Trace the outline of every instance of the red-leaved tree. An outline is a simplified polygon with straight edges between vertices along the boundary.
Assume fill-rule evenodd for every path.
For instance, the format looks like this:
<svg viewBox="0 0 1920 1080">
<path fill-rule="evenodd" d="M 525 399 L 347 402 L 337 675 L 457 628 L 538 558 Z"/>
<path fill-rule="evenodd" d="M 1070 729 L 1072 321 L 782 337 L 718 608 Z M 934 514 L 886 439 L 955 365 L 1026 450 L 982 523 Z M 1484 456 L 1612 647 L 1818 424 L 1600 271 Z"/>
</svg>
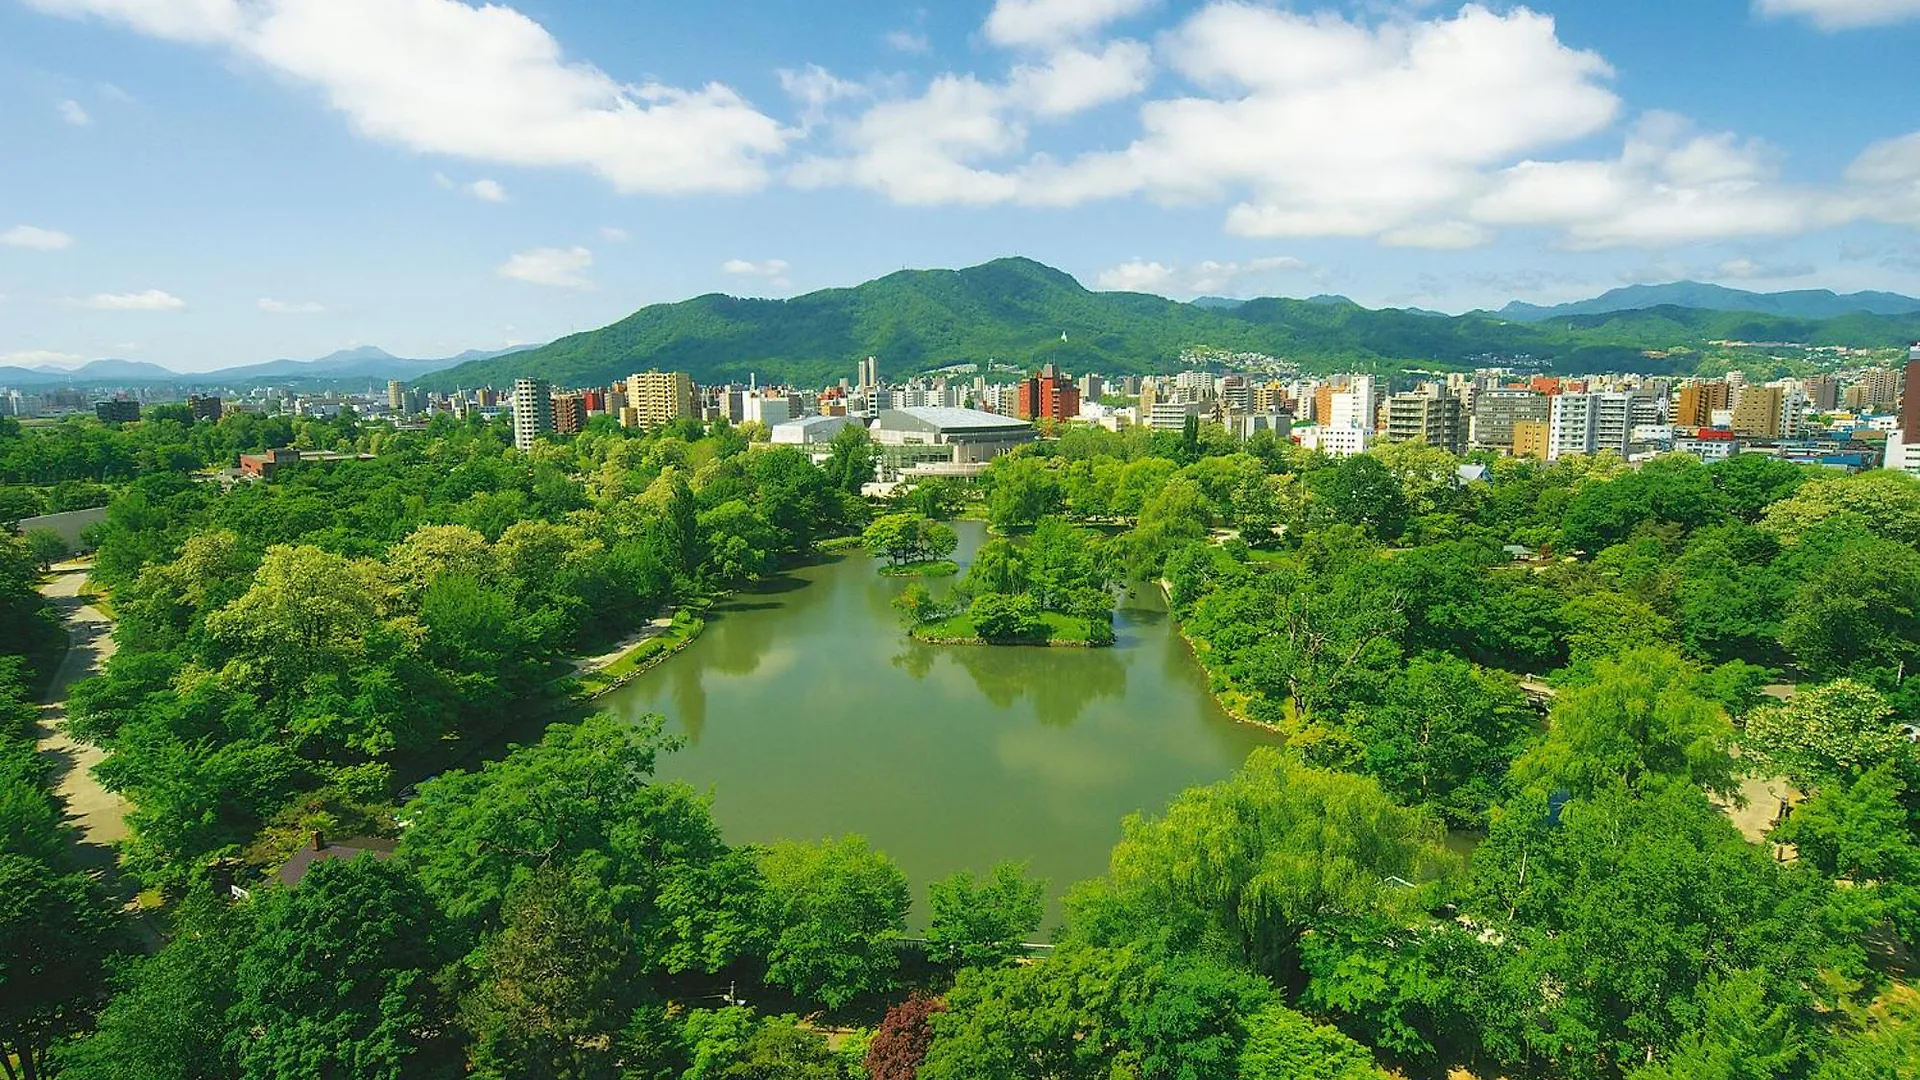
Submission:
<svg viewBox="0 0 1920 1080">
<path fill-rule="evenodd" d="M 945 1011 L 944 1001 L 917 992 L 906 1000 L 889 1008 L 875 1033 L 864 1062 L 871 1080 L 914 1080 L 916 1071 L 926 1057 L 933 1035 L 929 1018 L 933 1013 Z"/>
</svg>

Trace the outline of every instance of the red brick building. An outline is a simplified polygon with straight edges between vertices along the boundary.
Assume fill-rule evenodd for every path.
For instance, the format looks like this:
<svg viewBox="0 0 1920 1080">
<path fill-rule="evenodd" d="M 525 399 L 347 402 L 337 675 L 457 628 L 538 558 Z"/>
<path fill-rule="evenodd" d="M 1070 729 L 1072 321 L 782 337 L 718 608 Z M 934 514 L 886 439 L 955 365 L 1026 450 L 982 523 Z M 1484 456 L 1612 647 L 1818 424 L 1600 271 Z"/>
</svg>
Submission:
<svg viewBox="0 0 1920 1080">
<path fill-rule="evenodd" d="M 1069 378 L 1059 373 L 1052 364 L 1047 364 L 1038 375 L 1031 376 L 1020 384 L 1018 396 L 1018 417 L 1031 420 L 1044 418 L 1062 422 L 1078 416 L 1080 409 L 1079 391 Z"/>
</svg>

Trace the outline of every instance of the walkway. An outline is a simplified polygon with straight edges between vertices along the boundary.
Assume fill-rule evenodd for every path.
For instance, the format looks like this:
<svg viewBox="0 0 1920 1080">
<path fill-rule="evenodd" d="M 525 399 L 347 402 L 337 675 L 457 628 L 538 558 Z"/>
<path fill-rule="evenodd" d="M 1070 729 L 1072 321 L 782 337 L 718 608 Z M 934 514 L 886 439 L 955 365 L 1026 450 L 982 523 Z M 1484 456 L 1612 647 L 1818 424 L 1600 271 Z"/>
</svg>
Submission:
<svg viewBox="0 0 1920 1080">
<path fill-rule="evenodd" d="M 584 675 L 600 671 L 610 666 L 642 643 L 664 633 L 672 627 L 674 609 L 669 608 L 662 615 L 651 620 L 637 631 L 619 642 L 609 651 L 600 655 L 578 659 L 574 665 L 577 673 Z"/>
<path fill-rule="evenodd" d="M 67 624 L 71 647 L 46 692 L 40 719 L 39 749 L 57 762 L 53 788 L 65 805 L 69 821 L 80 833 L 78 856 L 83 865 L 111 874 L 116 868 L 115 842 L 128 835 L 124 819 L 129 806 L 124 799 L 100 786 L 91 769 L 107 756 L 101 748 L 69 738 L 65 731 L 65 703 L 72 684 L 99 671 L 114 650 L 110 620 L 99 610 L 81 599 L 80 592 L 90 567 L 68 563 L 55 568 L 57 576 L 41 586 L 41 592 Z"/>
</svg>

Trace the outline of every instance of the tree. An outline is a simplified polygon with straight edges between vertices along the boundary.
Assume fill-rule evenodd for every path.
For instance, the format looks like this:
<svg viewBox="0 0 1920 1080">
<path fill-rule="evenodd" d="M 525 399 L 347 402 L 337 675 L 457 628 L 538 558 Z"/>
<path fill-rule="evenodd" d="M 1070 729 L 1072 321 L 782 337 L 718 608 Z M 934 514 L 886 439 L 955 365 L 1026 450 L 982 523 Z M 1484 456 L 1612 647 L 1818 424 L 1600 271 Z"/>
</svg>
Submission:
<svg viewBox="0 0 1920 1080">
<path fill-rule="evenodd" d="M 516 885 L 503 908 L 504 930 L 481 951 L 483 981 L 462 1006 L 463 1021 L 475 1039 L 473 1058 L 483 1075 L 552 1077 L 558 1080 L 610 1080 L 615 1075 L 614 1036 L 623 1029 L 633 1009 L 638 985 L 633 942 L 598 889 L 549 869 Z"/>
<path fill-rule="evenodd" d="M 871 849 L 863 837 L 851 836 L 815 844 L 784 842 L 762 851 L 758 862 L 765 877 L 773 939 L 767 954 L 767 980 L 835 1009 L 861 995 L 887 989 L 898 961 L 893 945 L 904 929 L 910 894 L 905 876 L 891 859 Z"/>
<path fill-rule="evenodd" d="M 835 434 L 829 445 L 828 457 L 823 467 L 832 487 L 853 496 L 860 496 L 863 486 L 874 481 L 876 467 L 880 459 L 880 451 L 866 428 L 856 423 L 850 423 Z"/>
<path fill-rule="evenodd" d="M 1902 669 L 1920 666 L 1920 554 L 1908 542 L 1864 537 L 1845 544 L 1802 582 L 1781 625 L 1781 644 L 1817 677 L 1852 675 L 1893 683 Z"/>
<path fill-rule="evenodd" d="M 712 820 L 706 799 L 685 785 L 650 783 L 657 755 L 667 747 L 657 715 L 630 723 L 602 714 L 575 725 L 553 724 L 537 746 L 522 747 L 475 773 L 452 771 L 422 785 L 419 797 L 402 811 L 411 824 L 403 836 L 397 857 L 416 871 L 423 886 L 461 926 L 473 930 L 493 921 L 514 885 L 549 868 L 598 880 L 648 963 L 668 972 L 717 970 L 758 946 L 760 929 L 753 917 L 760 887 L 748 854 L 727 848 Z"/>
<path fill-rule="evenodd" d="M 53 564 L 66 558 L 71 550 L 64 538 L 54 530 L 46 528 L 38 528 L 27 531 L 25 535 L 26 544 L 33 557 L 43 569 L 50 569 Z"/>
<path fill-rule="evenodd" d="M 1289 986 L 1299 983 L 1301 938 L 1331 916 L 1411 909 L 1425 892 L 1419 886 L 1442 877 L 1453 864 L 1440 842 L 1441 830 L 1429 816 L 1397 806 L 1372 779 L 1311 768 L 1273 749 L 1260 748 L 1231 779 L 1183 792 L 1160 818 L 1129 817 L 1111 859 L 1110 875 L 1118 904 L 1148 924 L 1161 920 L 1177 942 L 1221 934 L 1247 964 Z"/>
<path fill-rule="evenodd" d="M 971 966 L 997 963 L 1015 955 L 1023 941 L 1039 927 L 1043 913 L 1044 882 L 1028 879 L 1021 865 L 1002 861 L 982 880 L 962 870 L 929 885 L 931 918 L 926 937 L 928 954 L 947 963 Z"/>
<path fill-rule="evenodd" d="M 1708 467 L 1713 485 L 1721 494 L 1730 513 L 1746 522 L 1758 521 L 1769 506 L 1793 494 L 1809 476 L 1811 470 L 1766 454 L 1735 454 Z"/>
<path fill-rule="evenodd" d="M 1376 457 L 1362 454 L 1344 458 L 1330 469 L 1319 470 L 1311 475 L 1310 486 L 1338 522 L 1362 526 L 1383 540 L 1394 540 L 1404 531 L 1409 515 L 1407 498 L 1398 480 Z"/>
<path fill-rule="evenodd" d="M 1448 655 L 1412 659 L 1399 679 L 1390 682 L 1383 702 L 1350 710 L 1343 721 L 1365 745 L 1362 767 L 1388 790 L 1407 803 L 1431 806 L 1455 826 L 1474 827 L 1483 824 L 1488 808 L 1498 800 L 1509 765 L 1536 732 L 1539 724 L 1513 677 L 1482 669 Z"/>
<path fill-rule="evenodd" d="M 1248 1019 L 1248 1037 L 1238 1056 L 1238 1080 L 1384 1080 L 1385 1076 L 1366 1049 L 1331 1026 L 1317 1025 L 1299 1013 L 1274 1003 Z"/>
<path fill-rule="evenodd" d="M 1032 524 L 1049 514 L 1056 513 L 1063 505 L 1060 481 L 1056 472 L 1046 460 L 1028 455 L 1014 455 L 998 459 L 985 476 L 989 520 L 998 528 L 1013 528 Z"/>
<path fill-rule="evenodd" d="M 10 1055 L 18 1064 L 20 1080 L 35 1080 L 46 1075 L 48 1053 L 54 1044 L 86 1029 L 101 1002 L 102 964 L 115 942 L 113 918 L 90 879 L 83 873 L 64 873 L 32 856 L 0 852 L 0 1062 Z"/>
<path fill-rule="evenodd" d="M 1793 846 L 1801 858 L 1831 879 L 1850 883 L 1852 893 L 1871 895 L 1910 947 L 1920 943 L 1920 834 L 1906 800 L 1907 788 L 1890 764 L 1881 764 L 1861 774 L 1825 783 L 1817 793 L 1794 808 L 1787 821 L 1771 834 L 1775 841 Z"/>
<path fill-rule="evenodd" d="M 904 1001 L 889 1007 L 875 1033 L 863 1063 L 871 1080 L 915 1080 L 917 1072 L 926 1057 L 933 1039 L 930 1017 L 946 1009 L 944 1002 L 916 991 Z"/>
<path fill-rule="evenodd" d="M 175 918 L 173 935 L 159 952 L 118 972 L 115 995 L 100 1015 L 92 1035 L 62 1047 L 57 1056 L 67 1080 L 121 1080 L 132 1076 L 150 1080 L 227 1080 L 235 1074 L 227 1049 L 228 1011 L 233 1002 L 233 972 L 252 925 L 251 912 L 204 893 L 189 897 Z"/>
<path fill-rule="evenodd" d="M 1012 594 L 989 593 L 975 597 L 969 606 L 968 615 L 979 637 L 991 642 L 1045 641 L 1052 628 L 1042 619 L 1039 605 L 1030 594 Z"/>
<path fill-rule="evenodd" d="M 1546 738 L 1514 763 L 1514 780 L 1547 791 L 1562 789 L 1578 797 L 1624 785 L 1630 792 L 1670 780 L 1699 785 L 1716 792 L 1734 791 L 1738 770 L 1730 751 L 1734 732 L 1722 708 L 1701 693 L 1699 669 L 1666 648 L 1638 648 L 1595 664 L 1592 683 L 1565 689 L 1554 702 Z"/>
<path fill-rule="evenodd" d="M 1840 522 L 1863 528 L 1877 536 L 1911 547 L 1920 544 L 1920 480 L 1897 470 L 1870 470 L 1853 476 L 1817 475 L 1800 484 L 1793 494 L 1768 506 L 1762 524 L 1791 543 L 1825 523 Z"/>
<path fill-rule="evenodd" d="M 1872 687 L 1851 679 L 1840 679 L 1821 686 L 1801 690 L 1788 700 L 1764 704 L 1747 715 L 1742 743 L 1762 761 L 1803 788 L 1813 788 L 1847 778 L 1893 761 L 1910 767 L 1920 763 L 1905 732 L 1894 723 L 1894 707 Z"/>
<path fill-rule="evenodd" d="M 448 1021 L 448 1006 L 434 982 L 435 974 L 458 954 L 440 912 L 403 867 L 365 855 L 315 864 L 296 889 L 270 890 L 257 901 L 257 935 L 242 952 L 234 974 L 236 994 L 229 1042 L 243 1080 L 283 1080 L 311 1076 L 394 1080 L 462 1075 L 464 1059 Z"/>
</svg>

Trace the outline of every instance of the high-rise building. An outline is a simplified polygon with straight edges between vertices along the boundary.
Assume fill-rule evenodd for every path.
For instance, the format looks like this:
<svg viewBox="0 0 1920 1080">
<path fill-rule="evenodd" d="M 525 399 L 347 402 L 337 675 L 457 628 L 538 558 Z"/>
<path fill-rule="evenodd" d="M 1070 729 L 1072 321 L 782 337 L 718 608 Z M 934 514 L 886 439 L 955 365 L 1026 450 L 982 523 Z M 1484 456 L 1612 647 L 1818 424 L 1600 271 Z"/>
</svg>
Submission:
<svg viewBox="0 0 1920 1080">
<path fill-rule="evenodd" d="M 586 407 L 584 397 L 577 393 L 554 393 L 551 398 L 553 431 L 562 435 L 577 435 L 583 430 L 586 419 Z"/>
<path fill-rule="evenodd" d="M 1462 402 L 1438 386 L 1429 386 L 1428 391 L 1397 394 L 1389 397 L 1386 439 L 1390 442 L 1405 442 L 1420 439 L 1430 445 L 1458 455 L 1465 450 L 1465 425 L 1462 419 Z"/>
<path fill-rule="evenodd" d="M 1330 394 L 1328 414 L 1319 422 L 1324 427 L 1373 430 L 1377 427 L 1377 404 L 1374 379 L 1370 376 L 1353 376 L 1345 388 Z"/>
<path fill-rule="evenodd" d="M 1679 390 L 1673 422 L 1676 426 L 1696 428 L 1714 426 L 1713 413 L 1730 410 L 1731 406 L 1731 388 L 1725 380 L 1696 381 L 1683 386 Z"/>
<path fill-rule="evenodd" d="M 1543 460 L 1548 459 L 1551 449 L 1551 424 L 1544 420 L 1519 420 L 1512 425 L 1512 456 L 1517 457 L 1530 457 Z"/>
<path fill-rule="evenodd" d="M 1883 412 L 1891 410 L 1902 403 L 1902 370 L 1892 368 L 1872 368 L 1864 372 L 1859 380 L 1847 389 L 1847 399 L 1853 408 L 1869 412 Z M 1913 363 L 1910 352 L 1909 366 Z"/>
<path fill-rule="evenodd" d="M 1785 392 L 1780 386 L 1748 386 L 1742 390 L 1733 408 L 1732 427 L 1736 434 L 1751 437 L 1772 439 L 1781 437 Z"/>
<path fill-rule="evenodd" d="M 1041 372 L 1026 379 L 1019 386 L 1017 404 L 1017 417 L 1028 420 L 1045 419 L 1064 422 L 1078 416 L 1080 409 L 1079 390 L 1050 363 L 1042 368 Z"/>
<path fill-rule="evenodd" d="M 1901 396 L 1900 419 L 1901 429 L 1909 440 L 1919 441 L 1914 434 L 1920 431 L 1920 344 L 1916 344 L 1910 350 L 1905 372 L 1904 388 Z"/>
<path fill-rule="evenodd" d="M 217 396 L 190 395 L 188 399 L 189 414 L 193 421 L 206 420 L 219 421 L 223 414 L 223 400 Z"/>
<path fill-rule="evenodd" d="M 859 363 L 858 378 L 858 388 L 864 390 L 879 386 L 878 363 L 877 358 L 870 356 Z"/>
<path fill-rule="evenodd" d="M 1510 389 L 1492 389 L 1478 391 L 1472 410 L 1470 441 L 1477 446 L 1506 449 L 1518 454 L 1515 439 L 1516 424 L 1530 422 L 1544 424 L 1550 419 L 1551 401 L 1547 395 L 1530 390 Z"/>
<path fill-rule="evenodd" d="M 1627 391 L 1577 392 L 1553 396 L 1548 425 L 1547 459 L 1552 460 L 1567 456 L 1592 455 L 1604 450 L 1611 450 L 1624 456 L 1630 451 L 1635 426 L 1660 422 L 1662 410 L 1660 401 Z"/>
<path fill-rule="evenodd" d="M 683 372 L 651 372 L 632 374 L 627 381 L 627 405 L 636 419 L 636 426 L 650 428 L 698 416 L 698 405 L 695 388 L 689 375 Z"/>
<path fill-rule="evenodd" d="M 530 450 L 539 437 L 554 432 L 554 417 L 551 385 L 547 380 L 527 378 L 515 381 L 511 401 L 515 448 L 524 451 Z"/>
<path fill-rule="evenodd" d="M 1078 383 L 1078 390 L 1082 401 L 1097 402 L 1104 396 L 1106 389 L 1103 378 L 1096 374 L 1083 374 Z"/>
<path fill-rule="evenodd" d="M 387 382 L 387 398 L 390 411 L 404 415 L 407 409 L 406 387 L 404 381 L 395 379 Z"/>
<path fill-rule="evenodd" d="M 1836 410 L 1839 403 L 1839 383 L 1837 378 L 1831 375 L 1811 376 L 1804 380 L 1804 388 L 1811 406 L 1816 412 L 1827 413 Z"/>
</svg>

